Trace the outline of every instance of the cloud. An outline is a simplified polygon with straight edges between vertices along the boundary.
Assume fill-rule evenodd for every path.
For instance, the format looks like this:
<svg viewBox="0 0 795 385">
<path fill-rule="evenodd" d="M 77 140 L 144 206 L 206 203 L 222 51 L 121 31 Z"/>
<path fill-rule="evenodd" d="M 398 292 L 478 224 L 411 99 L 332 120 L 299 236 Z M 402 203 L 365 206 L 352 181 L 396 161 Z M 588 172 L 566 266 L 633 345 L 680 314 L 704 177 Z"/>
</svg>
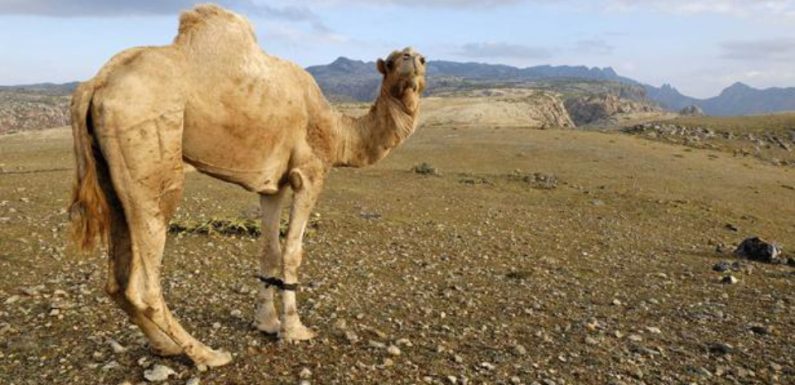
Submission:
<svg viewBox="0 0 795 385">
<path fill-rule="evenodd" d="M 754 40 L 732 41 L 728 41 L 721 44 L 722 51 L 721 58 L 740 61 L 769 62 L 775 61 L 780 62 L 785 61 L 790 62 L 795 59 L 795 38 L 786 37 L 777 38 Z"/>
<path fill-rule="evenodd" d="M 580 53 L 598 55 L 608 55 L 612 54 L 615 49 L 615 47 L 602 39 L 594 38 L 596 39 L 586 39 L 577 41 L 574 48 L 576 52 Z"/>
<path fill-rule="evenodd" d="M 161 15 L 174 15 L 184 10 L 193 8 L 197 1 L 193 0 L 139 0 L 135 1 L 123 0 L 2 0 L 0 4 L 0 15 L 31 15 L 55 17 L 111 17 Z M 257 3 L 252 0 L 216 0 L 219 5 L 261 16 L 294 21 L 305 21 L 318 22 L 318 17 L 308 7 L 289 5 L 281 7 L 276 7 Z"/>
<path fill-rule="evenodd" d="M 32 15 L 54 17 L 115 17 L 134 16 L 175 15 L 184 10 L 193 8 L 197 2 L 196 0 L 139 0 L 135 1 L 123 0 L 2 0 L 0 4 L 0 15 Z M 286 5 L 280 7 L 262 4 L 254 0 L 215 0 L 220 5 L 243 12 L 250 16 L 258 16 L 300 23 L 304 22 L 308 24 L 315 33 L 330 36 L 335 33 L 307 6 Z"/>
<path fill-rule="evenodd" d="M 466 43 L 455 53 L 459 56 L 471 58 L 498 58 L 521 59 L 544 59 L 552 56 L 552 52 L 549 48 L 497 42 L 483 42 L 479 43 Z"/>
<path fill-rule="evenodd" d="M 762 14 L 769 14 L 791 16 L 795 14 L 795 0 L 669 0 L 605 0 L 607 7 L 611 10 L 628 11 L 642 9 L 651 9 L 671 13 L 688 15 L 709 13 L 739 16 L 758 16 Z"/>
<path fill-rule="evenodd" d="M 400 6 L 434 8 L 457 8 L 466 7 L 491 8 L 508 5 L 531 2 L 546 2 L 554 0 L 538 0 L 534 1 L 518 0 L 380 0 L 374 2 L 370 0 L 298 0 L 305 3 L 310 3 L 318 5 L 340 5 L 363 4 L 375 6 L 395 5 Z"/>
</svg>

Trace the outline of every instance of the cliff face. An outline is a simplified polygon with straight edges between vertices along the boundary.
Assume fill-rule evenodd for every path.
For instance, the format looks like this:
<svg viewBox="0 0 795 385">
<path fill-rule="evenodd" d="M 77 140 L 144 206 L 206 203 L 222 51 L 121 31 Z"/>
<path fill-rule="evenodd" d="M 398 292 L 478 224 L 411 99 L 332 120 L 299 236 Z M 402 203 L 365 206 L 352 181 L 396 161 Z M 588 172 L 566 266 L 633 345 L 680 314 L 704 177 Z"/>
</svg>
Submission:
<svg viewBox="0 0 795 385">
<path fill-rule="evenodd" d="M 577 97 L 566 100 L 565 107 L 575 124 L 582 125 L 597 122 L 601 120 L 621 114 L 656 112 L 662 111 L 659 107 L 646 102 L 633 100 L 624 99 L 612 94 L 602 94 Z"/>
<path fill-rule="evenodd" d="M 69 107 L 70 100 L 69 96 L 49 94 L 31 91 L 20 91 L 0 90 L 0 134 L 11 131 L 40 129 L 64 126 L 70 124 Z"/>
<path fill-rule="evenodd" d="M 559 96 L 553 93 L 529 90 L 483 90 L 436 97 L 430 97 L 423 100 L 420 123 L 427 127 L 449 125 L 458 127 L 477 126 L 512 127 L 543 128 L 573 128 L 574 124 L 571 120 Z"/>
</svg>

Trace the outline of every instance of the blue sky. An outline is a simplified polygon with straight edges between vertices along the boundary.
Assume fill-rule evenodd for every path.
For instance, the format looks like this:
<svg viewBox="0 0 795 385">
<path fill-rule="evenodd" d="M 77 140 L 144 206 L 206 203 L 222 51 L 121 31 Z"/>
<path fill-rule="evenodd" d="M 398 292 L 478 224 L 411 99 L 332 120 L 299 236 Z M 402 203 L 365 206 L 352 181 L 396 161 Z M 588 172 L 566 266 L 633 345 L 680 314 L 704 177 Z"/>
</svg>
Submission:
<svg viewBox="0 0 795 385">
<path fill-rule="evenodd" d="M 710 97 L 737 80 L 758 87 L 795 86 L 795 0 L 592 0 L 371 0 L 221 0 L 217 2 L 247 15 L 255 26 L 264 51 L 306 65 L 327 63 L 340 56 L 371 61 L 410 44 L 431 59 L 501 63 L 522 66 L 561 64 L 612 67 L 620 74 L 655 85 L 669 82 L 688 95 Z M 111 55 L 130 46 L 169 44 L 176 31 L 178 12 L 193 5 L 192 0 L 104 0 L 0 0 L 0 84 L 77 81 L 92 76 Z"/>
</svg>

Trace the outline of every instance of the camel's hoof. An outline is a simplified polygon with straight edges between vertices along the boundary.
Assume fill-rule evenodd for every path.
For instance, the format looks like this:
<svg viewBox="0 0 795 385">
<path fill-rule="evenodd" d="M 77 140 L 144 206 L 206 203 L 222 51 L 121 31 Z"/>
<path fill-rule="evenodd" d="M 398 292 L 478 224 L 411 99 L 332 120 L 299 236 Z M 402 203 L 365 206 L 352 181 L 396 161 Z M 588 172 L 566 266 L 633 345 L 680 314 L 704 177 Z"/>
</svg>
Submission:
<svg viewBox="0 0 795 385">
<path fill-rule="evenodd" d="M 274 335 L 278 334 L 281 328 L 281 322 L 276 318 L 272 319 L 274 320 L 259 322 L 255 321 L 255 327 L 260 331 L 265 333 Z"/>
<path fill-rule="evenodd" d="M 223 350 L 209 350 L 207 354 L 200 360 L 195 361 L 196 366 L 203 365 L 210 367 L 217 367 L 225 365 L 232 361 L 232 354 Z"/>
<path fill-rule="evenodd" d="M 287 342 L 305 341 L 313 338 L 317 335 L 315 332 L 303 325 L 299 325 L 299 326 L 287 329 L 280 330 L 278 334 L 279 338 Z"/>
</svg>

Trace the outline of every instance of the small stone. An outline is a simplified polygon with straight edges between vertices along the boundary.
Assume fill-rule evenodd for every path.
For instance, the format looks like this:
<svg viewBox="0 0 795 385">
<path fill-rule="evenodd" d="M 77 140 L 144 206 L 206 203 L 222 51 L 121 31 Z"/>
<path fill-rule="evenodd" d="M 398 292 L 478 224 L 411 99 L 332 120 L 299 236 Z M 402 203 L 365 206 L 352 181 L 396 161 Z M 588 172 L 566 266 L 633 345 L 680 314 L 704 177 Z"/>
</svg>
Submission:
<svg viewBox="0 0 795 385">
<path fill-rule="evenodd" d="M 368 346 L 375 348 L 380 349 L 386 348 L 386 345 L 384 343 L 373 340 L 369 340 L 368 342 Z"/>
<path fill-rule="evenodd" d="M 147 357 L 145 356 L 138 359 L 137 362 L 138 365 L 144 368 L 148 368 L 151 364 L 151 363 Z"/>
<path fill-rule="evenodd" d="M 212 328 L 215 329 L 220 329 L 222 325 L 218 322 L 216 322 L 212 324 Z"/>
<path fill-rule="evenodd" d="M 712 269 L 717 272 L 724 272 L 728 271 L 731 267 L 730 263 L 726 261 L 722 261 L 715 264 Z"/>
<path fill-rule="evenodd" d="M 336 330 L 342 331 L 347 330 L 347 324 L 345 320 L 346 319 L 339 318 L 341 319 L 338 319 L 334 322 L 333 327 Z"/>
<path fill-rule="evenodd" d="M 517 376 L 513 376 L 510 378 L 510 382 L 513 384 L 517 385 L 521 384 L 521 379 Z"/>
<path fill-rule="evenodd" d="M 17 295 L 13 295 L 9 297 L 3 302 L 7 305 L 12 304 L 18 301 L 21 298 Z"/>
<path fill-rule="evenodd" d="M 621 301 L 617 299 L 613 299 L 611 303 L 613 304 L 611 305 L 618 306 L 622 306 L 622 302 Z"/>
<path fill-rule="evenodd" d="M 728 284 L 735 284 L 739 282 L 739 280 L 735 277 L 732 275 L 729 275 L 725 276 L 721 279 L 721 283 Z"/>
<path fill-rule="evenodd" d="M 447 376 L 447 379 L 450 384 L 455 385 L 459 382 L 458 381 L 457 377 L 450 375 L 451 376 Z"/>
<path fill-rule="evenodd" d="M 599 345 L 599 341 L 593 337 L 587 336 L 585 339 L 586 344 L 593 345 Z"/>
<path fill-rule="evenodd" d="M 191 377 L 186 383 L 186 385 L 200 385 L 200 378 L 196 377 Z"/>
<path fill-rule="evenodd" d="M 628 338 L 629 340 L 635 342 L 639 342 L 643 341 L 643 339 L 640 335 L 634 334 L 632 334 L 628 336 Z"/>
<path fill-rule="evenodd" d="M 159 364 L 155 364 L 152 369 L 144 370 L 144 377 L 147 381 L 152 382 L 162 382 L 166 380 L 171 376 L 176 374 L 173 369 L 167 366 Z"/>
<path fill-rule="evenodd" d="M 649 332 L 653 334 L 660 334 L 662 333 L 660 329 L 656 327 L 646 327 L 645 329 Z"/>
<path fill-rule="evenodd" d="M 230 315 L 235 318 L 240 319 L 243 317 L 242 311 L 238 309 L 235 309 L 230 312 Z"/>
<path fill-rule="evenodd" d="M 44 288 L 42 287 L 44 286 L 38 287 L 40 286 L 36 286 L 32 287 L 24 287 L 19 290 L 25 295 L 28 296 L 36 296 L 40 294 L 40 289 Z"/>
<path fill-rule="evenodd" d="M 459 364 L 464 362 L 463 357 L 457 354 L 455 355 L 454 356 L 454 362 L 459 363 Z"/>
<path fill-rule="evenodd" d="M 307 380 L 301 380 L 299 383 L 299 385 L 311 385 L 311 382 Z"/>
<path fill-rule="evenodd" d="M 114 354 L 118 354 L 123 353 L 127 351 L 127 348 L 123 346 L 118 342 L 113 339 L 108 339 L 108 343 L 110 346 Z"/>
<path fill-rule="evenodd" d="M 734 350 L 733 346 L 725 343 L 719 343 L 713 343 L 708 346 L 708 349 L 711 353 L 721 355 L 729 354 L 733 352 Z"/>
<path fill-rule="evenodd" d="M 763 325 L 752 325 L 751 324 L 750 329 L 753 333 L 761 335 L 767 335 L 771 333 L 771 329 L 770 328 Z"/>
<path fill-rule="evenodd" d="M 390 367 L 394 365 L 394 361 L 393 360 L 389 358 L 385 358 L 382 364 L 383 367 Z"/>
<path fill-rule="evenodd" d="M 396 346 L 394 345 L 390 345 L 387 349 L 387 351 L 390 355 L 397 356 L 401 354 L 401 350 Z"/>
<path fill-rule="evenodd" d="M 492 364 L 488 362 L 483 362 L 479 365 L 483 368 L 487 370 L 492 370 L 496 368 L 495 365 Z"/>
<path fill-rule="evenodd" d="M 110 362 L 102 366 L 101 370 L 104 371 L 109 371 L 120 367 L 121 365 L 116 361 L 110 361 Z"/>
<path fill-rule="evenodd" d="M 307 379 L 311 377 L 312 375 L 311 369 L 304 367 L 299 374 L 299 378 L 303 379 Z"/>
<path fill-rule="evenodd" d="M 358 343 L 359 339 L 358 335 L 354 332 L 350 330 L 348 330 L 344 332 L 345 339 L 346 338 L 347 339 L 349 343 L 353 344 Z"/>
<path fill-rule="evenodd" d="M 527 352 L 526 348 L 520 344 L 515 344 L 512 349 L 514 354 L 518 356 L 524 356 Z"/>
</svg>

